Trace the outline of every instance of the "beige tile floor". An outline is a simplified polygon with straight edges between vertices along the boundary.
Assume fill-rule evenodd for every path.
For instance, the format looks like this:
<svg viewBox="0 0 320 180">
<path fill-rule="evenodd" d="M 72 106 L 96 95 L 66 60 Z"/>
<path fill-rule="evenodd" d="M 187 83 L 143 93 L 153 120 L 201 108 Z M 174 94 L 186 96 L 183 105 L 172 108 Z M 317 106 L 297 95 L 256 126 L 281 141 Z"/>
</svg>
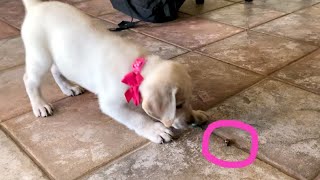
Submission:
<svg viewBox="0 0 320 180">
<path fill-rule="evenodd" d="M 180 138 L 170 143 L 162 145 L 152 144 L 100 112 L 96 97 L 88 92 L 78 97 L 65 97 L 60 91 L 50 75 L 46 76 L 43 91 L 55 108 L 54 116 L 43 119 L 35 118 L 32 114 L 22 81 L 24 66 L 24 50 L 20 35 L 20 28 L 24 15 L 24 11 L 21 0 L 1 0 L 0 5 L 0 179 L 55 179 L 59 180 L 86 179 L 94 180 L 98 179 L 222 179 L 263 179 L 270 180 L 295 179 L 320 180 L 320 174 L 320 0 L 253 0 L 253 4 L 237 0 L 207 0 L 203 6 L 195 4 L 193 0 L 187 0 L 181 9 L 178 20 L 162 24 L 141 23 L 138 28 L 115 34 L 134 41 L 145 47 L 149 51 L 162 57 L 182 63 L 187 67 L 194 82 L 192 101 L 194 107 L 205 110 L 211 115 L 213 121 L 221 119 L 239 119 L 255 127 L 259 134 L 259 150 L 258 157 L 252 165 L 239 169 L 222 168 L 206 161 L 201 153 L 201 140 L 204 129 L 196 128 L 183 134 Z M 230 128 L 223 128 L 215 131 L 211 138 L 210 151 L 219 158 L 231 161 L 242 160 L 247 157 L 251 146 L 249 135 L 242 131 Z M 102 23 L 105 28 L 113 27 L 122 20 L 130 19 L 113 9 L 108 0 L 60 0 L 75 6 Z M 225 146 L 222 138 L 230 138 L 233 142 L 230 146 Z"/>
</svg>

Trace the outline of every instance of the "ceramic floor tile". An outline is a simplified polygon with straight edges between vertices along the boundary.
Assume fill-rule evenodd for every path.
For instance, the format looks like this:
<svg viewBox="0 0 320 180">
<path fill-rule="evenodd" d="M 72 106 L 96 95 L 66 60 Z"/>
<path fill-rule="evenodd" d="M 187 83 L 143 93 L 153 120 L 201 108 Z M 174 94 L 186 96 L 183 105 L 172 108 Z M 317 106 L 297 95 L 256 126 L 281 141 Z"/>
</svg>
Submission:
<svg viewBox="0 0 320 180">
<path fill-rule="evenodd" d="M 256 6 L 263 8 L 272 9 L 280 11 L 289 13 L 297 10 L 311 6 L 319 2 L 320 2 L 320 0 L 279 0 L 253 0 L 252 3 Z"/>
<path fill-rule="evenodd" d="M 78 3 L 75 3 L 74 6 L 93 16 L 99 16 L 110 13 L 117 11 L 114 9 L 113 8 L 111 2 L 107 0 L 90 0 L 82 2 Z"/>
<path fill-rule="evenodd" d="M 259 136 L 259 157 L 268 161 L 278 167 L 300 179 L 313 179 L 318 174 L 320 165 L 320 121 L 319 117 L 320 101 L 320 96 L 308 92 L 280 82 L 271 80 L 266 80 L 242 93 L 227 100 L 218 106 L 208 111 L 215 120 L 222 119 L 237 119 L 252 125 L 257 129 Z M 215 130 L 215 133 L 223 137 L 231 139 L 242 148 L 247 149 L 251 148 L 249 135 L 240 130 L 229 128 L 224 128 Z"/>
<path fill-rule="evenodd" d="M 217 103 L 249 86 L 254 83 L 261 79 L 262 77 L 258 75 L 253 73 L 233 66 L 216 60 L 211 58 L 194 53 L 189 53 L 177 57 L 177 58 L 172 59 L 186 65 L 192 78 L 194 87 L 193 92 L 192 103 L 195 109 L 201 109 L 205 110 L 210 108 Z"/>
<path fill-rule="evenodd" d="M 257 25 L 264 23 L 285 14 L 285 13 L 277 11 L 266 9 L 257 8 L 250 4 L 246 3 L 247 4 L 237 4 L 230 6 L 217 10 L 204 14 L 200 17 L 204 17 L 204 18 L 213 20 L 240 27 L 246 28 L 250 28 Z"/>
<path fill-rule="evenodd" d="M 140 46 L 150 53 L 153 54 L 157 55 L 165 59 L 169 59 L 180 54 L 187 52 L 187 50 L 186 50 L 158 40 L 139 33 L 134 32 L 130 30 L 122 30 L 124 31 L 120 31 L 112 32 L 112 33 L 125 39 L 127 39 Z M 108 31 L 107 29 L 114 28 L 116 27 L 116 25 L 102 20 L 96 19 L 95 18 L 96 25 L 100 26 Z"/>
<path fill-rule="evenodd" d="M 183 18 L 178 20 L 167 23 L 159 24 L 158 25 L 144 26 L 137 28 L 140 31 L 153 36 L 164 40 L 190 49 L 205 45 L 232 35 L 242 31 L 242 29 L 218 23 L 203 19 L 197 18 Z"/>
<path fill-rule="evenodd" d="M 285 68 L 276 73 L 274 76 L 278 77 L 293 83 L 304 87 L 316 93 L 320 93 L 320 50 L 319 50 L 314 53 Z"/>
<path fill-rule="evenodd" d="M 320 3 L 318 4 L 313 6 L 309 8 L 306 8 L 297 12 L 296 13 L 296 14 L 300 14 L 313 17 L 316 18 L 320 18 Z"/>
<path fill-rule="evenodd" d="M 183 4 L 179 10 L 181 12 L 193 15 L 201 14 L 206 12 L 214 10 L 228 5 L 233 4 L 233 2 L 222 0 L 205 0 L 204 3 L 205 4 L 198 5 L 196 4 L 196 0 L 186 0 Z"/>
<path fill-rule="evenodd" d="M 269 165 L 257 160 L 251 165 L 244 168 L 235 169 L 231 168 L 222 168 L 211 163 L 204 159 L 201 153 L 201 138 L 202 132 L 198 130 L 194 130 L 177 139 L 178 140 L 168 144 L 162 145 L 151 144 L 122 159 L 120 159 L 109 166 L 103 167 L 96 172 L 82 179 L 93 180 L 114 179 L 128 179 L 132 180 L 149 179 L 161 179 L 176 180 L 180 179 L 193 180 L 208 180 L 213 179 L 218 180 L 233 179 L 231 180 L 242 179 L 276 180 L 280 179 L 283 180 L 292 179 Z M 211 135 L 210 150 L 215 156 L 221 159 L 229 161 L 233 161 L 245 159 L 248 155 L 242 151 L 231 146 L 226 146 L 223 140 L 213 135 Z"/>
<path fill-rule="evenodd" d="M 162 58 L 167 59 L 169 59 L 180 54 L 187 52 L 187 50 L 182 49 L 172 45 L 166 43 L 149 37 L 141 34 L 132 32 L 129 32 L 121 36 L 132 41 L 138 45 L 139 45 L 145 49 L 150 53 L 153 54 L 158 55 Z"/>
<path fill-rule="evenodd" d="M 0 71 L 5 69 L 19 65 L 24 64 L 24 47 L 21 38 L 15 38 L 13 39 L 8 39 L 0 40 Z"/>
<path fill-rule="evenodd" d="M 23 5 L 21 0 L 1 0 L 0 3 L 0 19 L 1 19 L 13 26 L 20 29 L 25 13 Z"/>
<path fill-rule="evenodd" d="M 100 111 L 96 97 L 92 94 L 87 93 L 83 95 L 63 100 L 54 104 L 55 108 L 55 114 L 47 118 L 35 118 L 33 114 L 29 113 L 3 123 L 4 126 L 22 145 L 48 172 L 53 178 L 61 180 L 66 179 L 73 179 L 79 176 L 93 168 L 109 161 L 124 153 L 129 151 L 147 141 L 136 135 L 133 131 L 129 130 L 124 126 L 110 119 Z"/>
<path fill-rule="evenodd" d="M 312 43 L 318 46 L 320 46 L 320 23 L 319 18 L 318 16 L 314 16 L 309 14 L 298 13 L 296 14 L 291 14 L 267 23 L 254 28 L 254 30 L 268 33 L 275 34 L 295 39 Z M 311 8 L 307 9 L 310 10 Z"/>
<path fill-rule="evenodd" d="M 204 47 L 199 50 L 213 57 L 232 64 L 251 70 L 255 72 L 264 74 L 268 74 L 278 69 L 299 58 L 316 49 L 317 47 L 303 43 L 263 34 L 250 31 L 247 31 L 231 37 Z"/>
<path fill-rule="evenodd" d="M 0 40 L 2 39 L 9 38 L 13 38 L 11 37 L 17 36 L 19 35 L 19 31 L 13 27 L 0 20 Z"/>
<path fill-rule="evenodd" d="M 17 179 L 15 180 L 22 179 L 29 180 L 33 179 L 42 180 L 47 179 L 33 162 L 14 144 L 11 139 L 9 139 L 0 129 L 0 169 L 1 175 L 0 175 L 2 180 L 10 180 Z"/>
<path fill-rule="evenodd" d="M 24 67 L 20 67 L 16 68 L 8 70 L 9 71 L 0 72 L 0 122 L 31 110 L 31 107 L 29 99 L 26 93 L 23 81 Z M 51 103 L 55 101 L 65 97 L 56 84 L 49 73 L 43 80 L 43 94 L 45 98 Z"/>
</svg>

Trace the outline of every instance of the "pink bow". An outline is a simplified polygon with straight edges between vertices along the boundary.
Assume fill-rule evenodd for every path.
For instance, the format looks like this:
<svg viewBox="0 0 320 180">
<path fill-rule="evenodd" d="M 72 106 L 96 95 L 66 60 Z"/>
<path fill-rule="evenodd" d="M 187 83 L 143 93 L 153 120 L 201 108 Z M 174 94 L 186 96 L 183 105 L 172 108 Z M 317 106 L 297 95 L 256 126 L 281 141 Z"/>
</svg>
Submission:
<svg viewBox="0 0 320 180">
<path fill-rule="evenodd" d="M 129 103 L 132 98 L 133 100 L 133 101 L 136 106 L 140 104 L 142 99 L 141 95 L 139 91 L 139 87 L 143 80 L 144 79 L 142 75 L 141 76 L 141 71 L 145 63 L 145 59 L 143 58 L 137 58 L 132 65 L 133 71 L 125 75 L 123 79 L 122 80 L 123 83 L 128 85 L 131 87 L 125 92 L 125 96 L 128 103 Z"/>
</svg>

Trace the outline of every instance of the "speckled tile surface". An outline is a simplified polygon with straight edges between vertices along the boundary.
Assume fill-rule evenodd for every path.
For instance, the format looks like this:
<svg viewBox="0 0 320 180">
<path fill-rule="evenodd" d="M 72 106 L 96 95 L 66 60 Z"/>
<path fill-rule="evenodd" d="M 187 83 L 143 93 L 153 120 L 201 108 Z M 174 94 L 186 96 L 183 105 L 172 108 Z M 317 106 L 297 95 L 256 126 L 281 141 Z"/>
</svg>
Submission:
<svg viewBox="0 0 320 180">
<path fill-rule="evenodd" d="M 298 13 L 288 15 L 255 28 L 253 30 L 269 33 L 275 34 L 295 39 L 312 43 L 313 44 L 320 46 L 320 24 L 319 17 L 320 11 L 318 11 L 314 10 L 319 8 L 317 7 L 318 8 L 312 7 L 311 8 L 305 9 L 305 10 Z"/>
<path fill-rule="evenodd" d="M 313 179 L 318 174 L 320 165 L 320 121 L 319 117 L 320 101 L 320 96 L 308 92 L 277 81 L 269 80 L 265 80 L 257 85 L 213 108 L 209 112 L 215 120 L 222 119 L 237 119 L 245 122 L 253 126 L 257 129 L 259 136 L 259 156 L 286 171 L 287 173 L 292 174 L 301 179 Z M 229 128 L 224 128 L 214 131 L 220 136 L 234 140 L 241 148 L 249 149 L 250 147 L 249 135 L 240 130 Z"/>
<path fill-rule="evenodd" d="M 273 10 L 265 9 L 263 9 L 255 7 L 249 3 L 244 3 L 246 4 L 237 4 L 233 5 L 214 11 L 204 14 L 201 17 L 232 25 L 244 28 L 250 28 L 252 27 L 266 22 L 281 16 L 285 14 L 285 13 Z"/>
<path fill-rule="evenodd" d="M 74 6 L 80 9 L 90 15 L 95 16 L 99 16 L 110 13 L 117 11 L 114 9 L 113 8 L 111 2 L 107 0 L 87 0 L 89 1 L 78 2 L 80 3 L 75 3 Z"/>
<path fill-rule="evenodd" d="M 137 33 L 132 32 L 128 32 L 128 33 L 122 35 L 122 37 L 130 40 L 138 44 L 152 54 L 158 55 L 162 58 L 167 59 L 171 58 L 180 54 L 186 53 L 188 51 L 172 45 L 166 43 L 147 36 Z"/>
<path fill-rule="evenodd" d="M 169 44 L 153 38 L 147 36 L 130 30 L 125 30 L 121 31 L 111 32 L 114 34 L 135 43 L 144 49 L 151 54 L 154 54 L 160 56 L 161 58 L 168 59 L 179 55 L 187 52 L 187 50 Z M 109 31 L 108 29 L 117 27 L 116 25 L 106 21 L 98 19 L 94 21 L 98 24 L 97 25 L 101 26 L 107 30 L 105 31 Z"/>
<path fill-rule="evenodd" d="M 5 69 L 13 67 L 19 65 L 24 64 L 24 47 L 21 38 L 16 38 L 12 39 L 8 39 L 0 40 L 0 71 Z"/>
<path fill-rule="evenodd" d="M 204 4 L 197 5 L 195 0 L 186 0 L 181 7 L 179 11 L 185 13 L 192 15 L 196 15 L 204 13 L 210 11 L 233 4 L 234 3 L 230 1 L 220 0 L 205 0 L 204 3 Z"/>
<path fill-rule="evenodd" d="M 184 18 L 171 22 L 157 25 L 149 26 L 143 26 L 136 29 L 150 35 L 157 37 L 169 42 L 185 47 L 192 49 L 197 47 L 202 46 L 232 35 L 242 31 L 242 29 L 218 23 L 203 19 L 197 18 Z"/>
<path fill-rule="evenodd" d="M 59 180 L 66 179 L 66 180 L 73 179 L 93 168 L 103 163 L 107 162 L 145 142 L 146 140 L 137 136 L 134 132 L 129 130 L 124 126 L 119 124 L 100 112 L 97 100 L 94 95 L 88 93 L 83 95 L 67 99 L 54 104 L 55 112 L 53 116 L 46 118 L 35 118 L 33 114 L 29 113 L 5 122 L 3 125 L 22 145 L 43 167 L 45 167 L 52 177 Z"/>
<path fill-rule="evenodd" d="M 317 50 L 316 52 L 289 66 L 281 70 L 273 75 L 277 77 L 309 89 L 309 90 L 320 94 L 320 50 Z"/>
<path fill-rule="evenodd" d="M 25 13 L 23 5 L 21 0 L 1 0 L 0 3 L 0 19 L 1 19 L 13 26 L 20 29 Z"/>
<path fill-rule="evenodd" d="M 304 43 L 263 34 L 250 31 L 247 31 L 231 37 L 204 47 L 198 50 L 213 57 L 238 66 L 251 70 L 255 72 L 264 74 L 268 74 L 299 58 L 309 53 L 318 47 L 310 45 Z"/>
<path fill-rule="evenodd" d="M 34 163 L 17 147 L 13 141 L 9 138 L 0 130 L 0 169 L 1 175 L 0 175 L 2 180 L 15 180 L 21 179 L 30 180 L 32 179 L 43 180 L 47 179 Z"/>
<path fill-rule="evenodd" d="M 253 0 L 252 3 L 256 6 L 264 8 L 272 9 L 280 11 L 289 13 L 300 9 L 305 8 L 320 2 L 320 0 Z"/>
<path fill-rule="evenodd" d="M 20 67 L 14 68 L 0 73 L 0 122 L 7 119 L 29 111 L 31 110 L 30 102 L 25 89 L 23 81 L 24 67 Z M 56 84 L 49 73 L 43 80 L 42 92 L 46 100 L 51 103 L 55 101 L 65 97 Z"/>
<path fill-rule="evenodd" d="M 205 160 L 201 153 L 201 146 L 202 132 L 198 130 L 193 130 L 192 132 L 186 134 L 178 140 L 166 145 L 159 145 L 151 144 L 128 156 L 108 166 L 102 168 L 88 177 L 82 178 L 87 180 L 120 179 L 128 179 L 132 180 L 139 179 L 165 179 L 176 180 L 180 179 L 193 180 L 207 180 L 211 179 L 220 180 L 228 179 L 232 180 L 241 179 L 261 179 L 276 180 L 281 179 L 283 180 L 292 179 L 271 166 L 257 160 L 251 165 L 245 168 L 236 169 L 219 167 Z M 245 159 L 248 155 L 248 154 L 231 146 L 227 147 L 221 139 L 213 135 L 211 137 L 210 150 L 214 155 L 221 159 L 229 161 L 233 161 Z"/>
<path fill-rule="evenodd" d="M 254 73 L 247 71 L 241 69 L 225 63 L 216 60 L 205 56 L 194 53 L 188 53 L 173 59 L 174 60 L 186 65 L 193 80 L 193 94 L 192 103 L 195 109 L 199 108 L 204 110 L 208 109 L 220 101 L 238 92 L 242 89 L 260 80 L 262 77 Z"/>
<path fill-rule="evenodd" d="M 296 12 L 296 14 L 300 14 L 313 17 L 314 18 L 320 18 L 320 3 L 318 4 L 313 6 L 309 8 L 303 9 L 299 11 Z"/>
<path fill-rule="evenodd" d="M 19 31 L 13 27 L 4 22 L 0 20 L 0 40 L 2 39 L 11 38 L 19 35 Z"/>
</svg>

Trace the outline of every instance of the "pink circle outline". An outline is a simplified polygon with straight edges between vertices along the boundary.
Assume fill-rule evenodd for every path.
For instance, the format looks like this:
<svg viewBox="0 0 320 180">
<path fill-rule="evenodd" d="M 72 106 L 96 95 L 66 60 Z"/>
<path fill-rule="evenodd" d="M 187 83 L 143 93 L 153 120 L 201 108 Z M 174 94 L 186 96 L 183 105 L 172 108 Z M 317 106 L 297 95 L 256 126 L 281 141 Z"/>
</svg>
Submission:
<svg viewBox="0 0 320 180">
<path fill-rule="evenodd" d="M 202 144 L 202 153 L 205 158 L 210 162 L 225 168 L 241 168 L 249 165 L 252 164 L 256 157 L 258 152 L 258 134 L 256 130 L 251 126 L 241 121 L 237 120 L 220 120 L 212 123 L 208 126 L 203 135 Z M 231 162 L 222 160 L 217 158 L 210 153 L 209 148 L 210 137 L 212 133 L 215 129 L 221 127 L 233 127 L 244 130 L 250 133 L 251 137 L 251 143 L 252 143 L 250 151 L 250 156 L 246 159 L 241 161 Z"/>
</svg>

